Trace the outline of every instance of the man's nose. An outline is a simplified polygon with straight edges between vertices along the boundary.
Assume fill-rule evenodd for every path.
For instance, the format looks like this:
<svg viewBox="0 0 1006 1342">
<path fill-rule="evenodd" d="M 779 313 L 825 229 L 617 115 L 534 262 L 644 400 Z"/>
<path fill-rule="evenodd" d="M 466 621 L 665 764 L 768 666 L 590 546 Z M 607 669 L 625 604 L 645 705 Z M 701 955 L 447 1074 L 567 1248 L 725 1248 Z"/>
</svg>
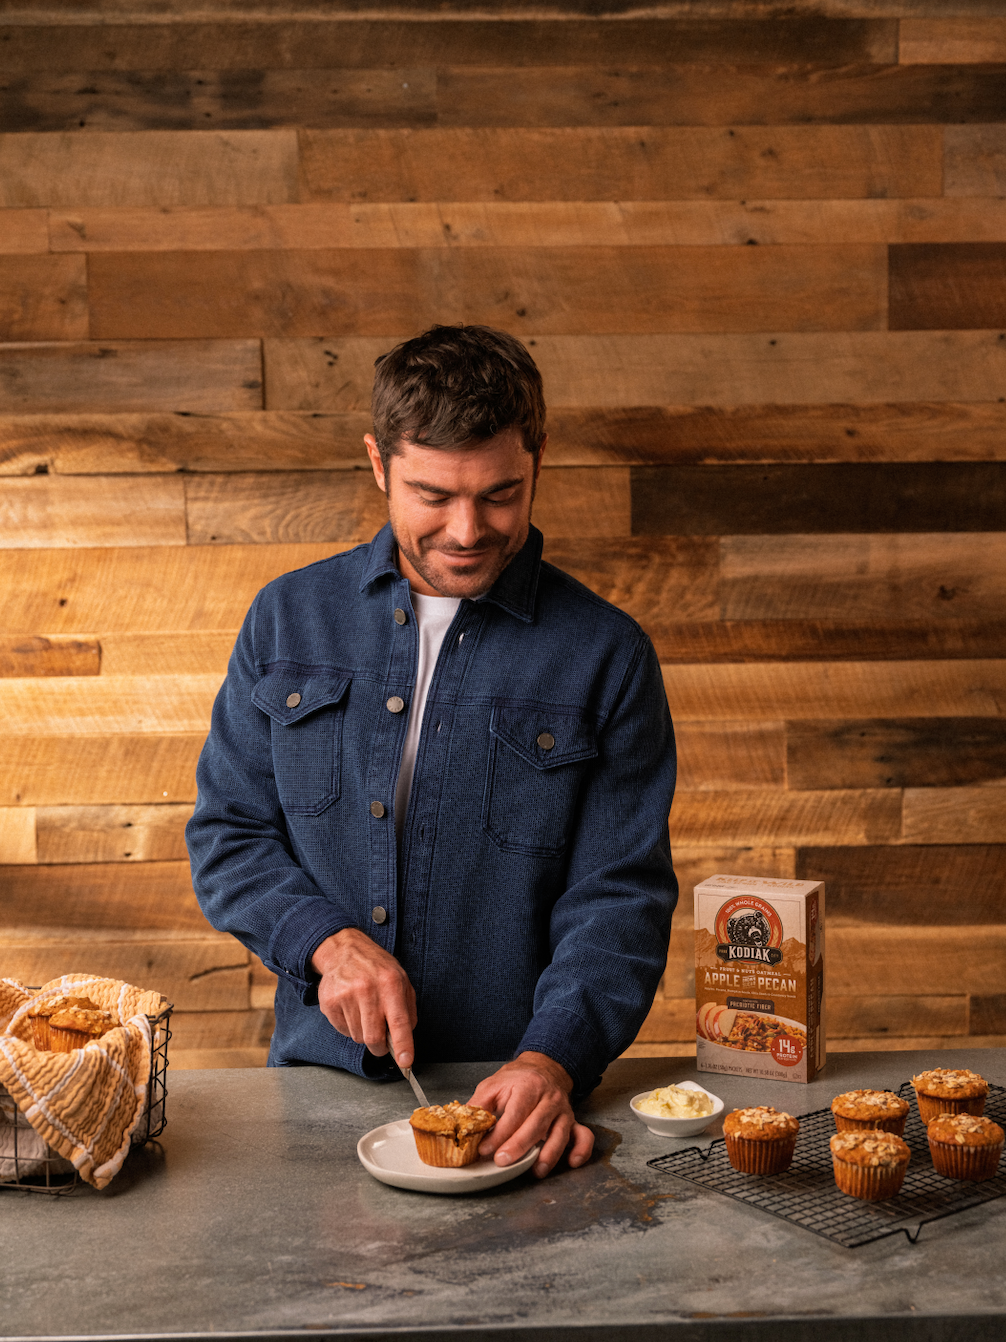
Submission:
<svg viewBox="0 0 1006 1342">
<path fill-rule="evenodd" d="M 477 503 L 473 500 L 456 499 L 452 510 L 449 528 L 450 537 L 459 547 L 470 548 L 478 544 L 486 532 Z"/>
</svg>

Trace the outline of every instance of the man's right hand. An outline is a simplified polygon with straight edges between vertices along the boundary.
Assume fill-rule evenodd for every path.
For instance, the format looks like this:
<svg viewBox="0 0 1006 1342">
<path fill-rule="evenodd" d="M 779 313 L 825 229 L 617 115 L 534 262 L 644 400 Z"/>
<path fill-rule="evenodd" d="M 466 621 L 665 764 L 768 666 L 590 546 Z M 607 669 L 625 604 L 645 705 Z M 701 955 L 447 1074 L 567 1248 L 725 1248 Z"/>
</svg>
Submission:
<svg viewBox="0 0 1006 1342">
<path fill-rule="evenodd" d="M 374 1056 L 383 1056 L 388 1052 L 387 1039 L 390 1034 L 395 1059 L 402 1067 L 411 1067 L 414 1059 L 413 1031 L 417 1022 L 416 997 L 409 978 L 397 960 L 358 929 L 350 928 L 329 937 L 318 947 L 311 959 L 311 967 L 321 976 L 318 991 L 320 1009 L 336 1030 L 365 1045 Z"/>
</svg>

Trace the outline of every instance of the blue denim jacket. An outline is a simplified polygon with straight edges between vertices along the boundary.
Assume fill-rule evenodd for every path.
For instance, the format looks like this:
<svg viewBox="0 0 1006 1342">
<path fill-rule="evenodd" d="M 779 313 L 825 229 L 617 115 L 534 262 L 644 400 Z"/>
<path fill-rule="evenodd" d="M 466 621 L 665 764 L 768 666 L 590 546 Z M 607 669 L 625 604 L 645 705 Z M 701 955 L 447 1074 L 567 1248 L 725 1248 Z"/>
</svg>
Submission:
<svg viewBox="0 0 1006 1342">
<path fill-rule="evenodd" d="M 257 595 L 237 641 L 198 768 L 198 803 L 187 830 L 195 889 L 209 921 L 249 946 L 279 978 L 270 1064 L 321 1063 L 376 1077 L 394 1069 L 336 1031 L 320 1013 L 310 957 L 326 936 L 356 927 L 398 958 L 417 991 L 416 1061 L 499 1060 L 523 1050 L 540 1050 L 566 1067 L 582 1095 L 637 1034 L 663 972 L 676 893 L 666 824 L 676 776 L 673 734 L 660 671 L 651 642 L 632 619 L 541 558 L 542 538 L 537 529 L 483 599 L 463 600 L 443 643 L 428 694 L 400 858 L 396 850 L 394 797 L 409 713 L 387 707 L 396 695 L 408 709 L 416 680 L 418 640 L 408 584 L 395 565 L 395 542 L 387 525 L 372 542 L 276 579 Z"/>
</svg>

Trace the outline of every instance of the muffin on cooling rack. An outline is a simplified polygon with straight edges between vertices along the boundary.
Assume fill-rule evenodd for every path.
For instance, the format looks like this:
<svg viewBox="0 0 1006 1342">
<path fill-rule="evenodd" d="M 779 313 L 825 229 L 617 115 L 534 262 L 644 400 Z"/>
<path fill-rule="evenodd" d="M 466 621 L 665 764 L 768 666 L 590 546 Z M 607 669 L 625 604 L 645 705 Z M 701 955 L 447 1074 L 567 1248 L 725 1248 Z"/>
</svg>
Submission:
<svg viewBox="0 0 1006 1342">
<path fill-rule="evenodd" d="M 857 1089 L 836 1096 L 830 1105 L 838 1131 L 884 1130 L 902 1136 L 910 1106 L 908 1102 L 892 1092 L 867 1089 Z"/>
<path fill-rule="evenodd" d="M 111 1013 L 96 1008 L 66 1007 L 54 1013 L 49 1019 L 50 1051 L 68 1053 L 83 1047 L 93 1039 L 97 1039 L 114 1027 L 114 1022 Z"/>
<path fill-rule="evenodd" d="M 483 1137 L 496 1123 L 496 1116 L 481 1108 L 454 1101 L 445 1106 L 435 1105 L 424 1108 L 417 1108 L 410 1117 L 419 1158 L 424 1164 L 440 1167 L 461 1167 L 473 1163 L 477 1159 L 479 1145 Z"/>
<path fill-rule="evenodd" d="M 863 1200 L 877 1201 L 893 1197 L 902 1185 L 910 1158 L 910 1148 L 898 1134 L 878 1130 L 838 1132 L 831 1138 L 830 1144 L 835 1182 L 840 1191 Z"/>
<path fill-rule="evenodd" d="M 981 1076 L 967 1069 L 947 1069 L 937 1068 L 923 1072 L 912 1078 L 921 1119 L 926 1124 L 941 1113 L 965 1113 L 977 1116 L 983 1114 L 987 1094 L 989 1089 L 988 1084 Z"/>
<path fill-rule="evenodd" d="M 53 995 L 31 1004 L 25 1014 L 31 1024 L 35 1048 L 48 1052 L 51 1048 L 50 1031 L 50 1020 L 53 1014 L 69 1008 L 80 1008 L 86 1010 L 98 1010 L 97 1004 L 86 997 L 59 995 Z"/>
<path fill-rule="evenodd" d="M 732 1111 L 724 1118 L 723 1127 L 727 1154 L 732 1166 L 740 1172 L 755 1174 L 774 1174 L 784 1172 L 791 1163 L 799 1130 L 799 1121 L 793 1116 L 765 1105 Z"/>
<path fill-rule="evenodd" d="M 997 1171 L 1004 1144 L 1004 1133 L 1001 1127 L 988 1118 L 965 1113 L 950 1114 L 944 1113 L 929 1121 L 927 1134 L 934 1167 L 939 1174 L 949 1178 L 979 1182 L 993 1177 Z"/>
</svg>

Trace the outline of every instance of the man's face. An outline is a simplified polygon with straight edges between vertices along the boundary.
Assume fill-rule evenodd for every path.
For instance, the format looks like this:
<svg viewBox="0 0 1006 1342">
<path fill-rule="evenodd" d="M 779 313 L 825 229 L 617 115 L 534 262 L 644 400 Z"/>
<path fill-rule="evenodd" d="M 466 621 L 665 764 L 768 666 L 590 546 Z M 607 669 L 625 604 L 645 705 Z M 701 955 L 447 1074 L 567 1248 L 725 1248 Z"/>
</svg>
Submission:
<svg viewBox="0 0 1006 1342">
<path fill-rule="evenodd" d="M 525 450 L 518 429 L 507 429 L 481 445 L 461 450 L 431 449 L 403 440 L 399 454 L 390 457 L 387 479 L 373 435 L 364 438 L 378 484 L 387 494 L 391 525 L 399 551 L 399 567 L 415 592 L 425 595 L 473 598 L 485 593 L 527 540 L 534 489 L 541 460 Z"/>
</svg>

